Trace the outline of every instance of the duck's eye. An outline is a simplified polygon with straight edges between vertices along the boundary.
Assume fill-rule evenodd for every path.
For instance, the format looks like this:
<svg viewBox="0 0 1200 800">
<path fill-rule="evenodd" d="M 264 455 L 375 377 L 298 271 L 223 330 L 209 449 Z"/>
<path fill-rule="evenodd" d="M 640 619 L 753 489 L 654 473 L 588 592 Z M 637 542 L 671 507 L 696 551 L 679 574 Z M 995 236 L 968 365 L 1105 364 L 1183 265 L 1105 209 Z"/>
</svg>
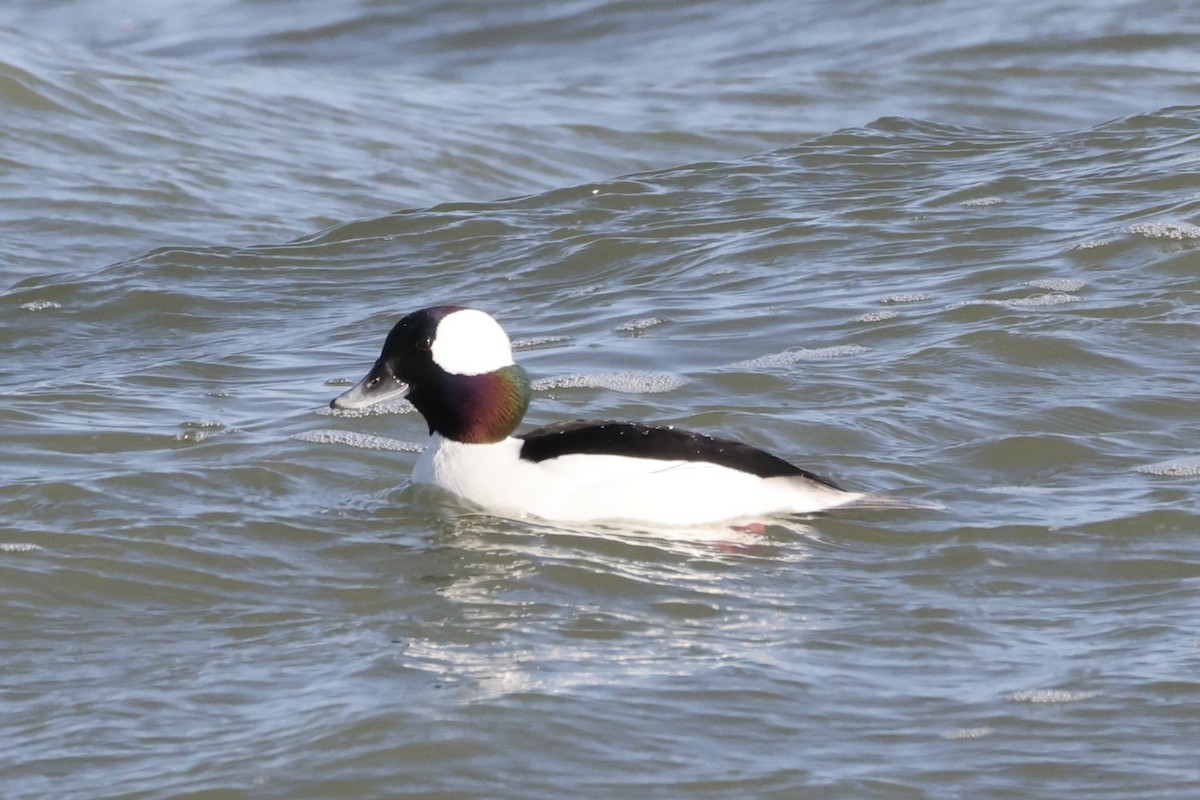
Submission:
<svg viewBox="0 0 1200 800">
<path fill-rule="evenodd" d="M 417 349 L 424 350 L 431 350 L 433 341 L 431 337 L 425 337 L 417 341 L 416 345 Z"/>
</svg>

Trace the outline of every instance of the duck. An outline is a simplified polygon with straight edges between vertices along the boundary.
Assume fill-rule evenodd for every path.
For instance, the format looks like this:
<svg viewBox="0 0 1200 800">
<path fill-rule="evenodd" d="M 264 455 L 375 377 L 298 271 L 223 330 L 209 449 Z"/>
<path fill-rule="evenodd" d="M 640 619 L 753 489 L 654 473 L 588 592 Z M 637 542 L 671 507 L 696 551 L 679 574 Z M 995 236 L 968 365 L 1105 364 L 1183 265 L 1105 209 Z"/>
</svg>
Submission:
<svg viewBox="0 0 1200 800">
<path fill-rule="evenodd" d="M 465 305 L 443 305 L 420 309 L 401 318 L 388 333 L 380 355 L 364 378 L 329 403 L 334 412 L 357 410 L 405 397 L 426 421 L 430 439 L 412 470 L 412 483 L 434 485 L 491 514 L 556 522 L 608 522 L 680 527 L 809 515 L 838 507 L 892 505 L 887 496 L 847 490 L 836 483 L 749 444 L 662 425 L 610 420 L 568 420 L 516 433 L 531 403 L 531 382 L 525 370 L 515 362 L 510 338 L 491 314 Z"/>
</svg>

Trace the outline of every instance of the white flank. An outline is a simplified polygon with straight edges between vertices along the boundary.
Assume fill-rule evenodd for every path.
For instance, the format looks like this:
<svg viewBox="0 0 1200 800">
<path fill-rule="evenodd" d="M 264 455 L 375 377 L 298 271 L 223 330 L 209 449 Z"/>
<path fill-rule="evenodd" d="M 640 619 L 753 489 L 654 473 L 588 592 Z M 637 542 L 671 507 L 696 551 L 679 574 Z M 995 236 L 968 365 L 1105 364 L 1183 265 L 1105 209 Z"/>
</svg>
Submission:
<svg viewBox="0 0 1200 800">
<path fill-rule="evenodd" d="M 434 362 L 448 373 L 460 375 L 477 375 L 487 373 L 514 364 L 509 338 L 497 322 L 484 312 L 472 309 L 465 309 L 448 314 L 438 325 L 431 352 Z"/>
<path fill-rule="evenodd" d="M 743 472 L 703 462 L 672 461 L 605 455 L 569 455 L 534 464 L 519 459 L 521 441 L 513 438 L 494 444 L 462 444 L 435 436 L 413 471 L 413 482 L 437 485 L 490 511 L 517 516 L 531 516 L 560 521 L 625 521 L 674 526 L 692 526 L 762 516 L 811 513 L 863 499 L 863 494 L 836 490 L 800 479 L 782 478 L 763 479 Z"/>
</svg>

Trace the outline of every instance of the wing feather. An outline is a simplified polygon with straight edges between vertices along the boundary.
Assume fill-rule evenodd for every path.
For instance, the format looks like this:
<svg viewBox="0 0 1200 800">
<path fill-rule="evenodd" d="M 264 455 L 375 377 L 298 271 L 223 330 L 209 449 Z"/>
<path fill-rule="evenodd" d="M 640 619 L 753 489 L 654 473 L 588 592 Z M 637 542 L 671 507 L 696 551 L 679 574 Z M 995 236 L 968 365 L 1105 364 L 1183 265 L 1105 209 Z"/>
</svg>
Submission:
<svg viewBox="0 0 1200 800">
<path fill-rule="evenodd" d="M 783 477 L 800 477 L 835 490 L 843 490 L 831 481 L 794 465 L 761 449 L 739 442 L 678 429 L 671 426 L 650 426 L 637 423 L 580 419 L 543 426 L 527 432 L 519 437 L 522 442 L 520 458 L 535 463 L 574 454 L 609 455 L 653 459 L 711 463 L 764 478 Z"/>
</svg>

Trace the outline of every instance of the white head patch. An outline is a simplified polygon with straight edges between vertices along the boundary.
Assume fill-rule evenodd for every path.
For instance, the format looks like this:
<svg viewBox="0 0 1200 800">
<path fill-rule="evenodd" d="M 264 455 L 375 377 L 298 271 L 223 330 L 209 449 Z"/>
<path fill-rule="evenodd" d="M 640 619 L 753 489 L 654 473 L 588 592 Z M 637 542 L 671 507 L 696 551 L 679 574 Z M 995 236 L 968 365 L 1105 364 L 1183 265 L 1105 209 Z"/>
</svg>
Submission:
<svg viewBox="0 0 1200 800">
<path fill-rule="evenodd" d="M 465 309 L 450 313 L 439 322 L 431 349 L 433 361 L 448 373 L 462 375 L 476 375 L 491 372 L 514 363 L 509 338 L 499 324 L 488 314 L 474 309 Z"/>
</svg>

